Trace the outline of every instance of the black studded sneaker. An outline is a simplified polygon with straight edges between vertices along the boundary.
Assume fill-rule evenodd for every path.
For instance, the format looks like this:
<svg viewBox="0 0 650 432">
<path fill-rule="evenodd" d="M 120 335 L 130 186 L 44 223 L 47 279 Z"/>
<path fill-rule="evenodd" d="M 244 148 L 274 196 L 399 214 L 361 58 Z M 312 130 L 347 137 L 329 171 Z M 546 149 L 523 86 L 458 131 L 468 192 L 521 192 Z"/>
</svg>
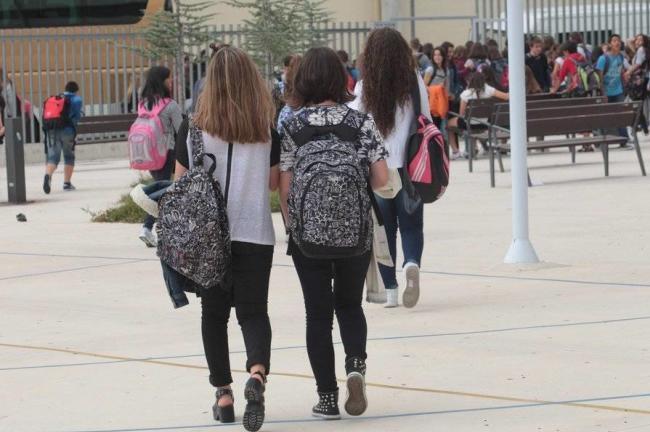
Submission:
<svg viewBox="0 0 650 432">
<path fill-rule="evenodd" d="M 319 398 L 319 402 L 313 407 L 312 412 L 312 416 L 328 420 L 337 420 L 341 418 L 340 413 L 338 406 L 338 390 L 333 392 L 318 392 Z"/>
<path fill-rule="evenodd" d="M 345 411 L 352 416 L 360 416 L 367 410 L 368 402 L 366 392 L 365 376 L 366 372 L 366 365 L 364 360 L 358 357 L 352 357 L 346 361 L 346 367 L 347 379 L 346 383 L 347 389 L 347 396 L 345 404 Z"/>
</svg>

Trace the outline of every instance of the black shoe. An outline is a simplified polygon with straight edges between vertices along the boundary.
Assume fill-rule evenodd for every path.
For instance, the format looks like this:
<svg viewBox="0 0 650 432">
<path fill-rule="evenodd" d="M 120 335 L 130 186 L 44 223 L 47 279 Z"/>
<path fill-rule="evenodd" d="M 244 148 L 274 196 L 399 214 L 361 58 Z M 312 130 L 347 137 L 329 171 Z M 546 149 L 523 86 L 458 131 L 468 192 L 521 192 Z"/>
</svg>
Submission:
<svg viewBox="0 0 650 432">
<path fill-rule="evenodd" d="M 72 182 L 64 182 L 63 189 L 65 191 L 73 191 L 77 189 L 70 183 Z"/>
<path fill-rule="evenodd" d="M 260 430 L 263 424 L 265 416 L 264 395 L 265 389 L 266 377 L 260 372 L 256 372 L 256 374 L 263 378 L 263 382 L 253 377 L 249 378 L 245 386 L 245 399 L 247 400 L 247 404 L 243 418 L 243 425 L 246 430 L 251 432 L 255 432 Z"/>
<path fill-rule="evenodd" d="M 49 194 L 51 191 L 51 179 L 50 175 L 46 174 L 45 173 L 43 184 L 43 190 L 45 194 Z"/>
<path fill-rule="evenodd" d="M 366 411 L 368 404 L 366 393 L 365 375 L 366 373 L 366 365 L 364 360 L 358 357 L 354 357 L 349 359 L 346 363 L 347 383 L 346 381 L 347 391 L 347 396 L 345 404 L 345 409 L 347 413 L 353 416 L 357 416 L 361 415 Z"/>
<path fill-rule="evenodd" d="M 338 406 L 338 390 L 333 392 L 318 392 L 319 398 L 319 402 L 313 407 L 312 412 L 312 416 L 328 420 L 337 420 L 341 418 L 340 413 Z"/>
<path fill-rule="evenodd" d="M 225 406 L 221 407 L 218 404 L 219 400 L 224 396 L 229 395 L 232 399 L 234 404 L 234 398 L 232 390 L 227 388 L 222 388 L 217 390 L 216 395 L 217 401 L 212 408 L 213 410 L 213 416 L 216 421 L 220 421 L 222 423 L 235 423 L 234 405 Z"/>
</svg>

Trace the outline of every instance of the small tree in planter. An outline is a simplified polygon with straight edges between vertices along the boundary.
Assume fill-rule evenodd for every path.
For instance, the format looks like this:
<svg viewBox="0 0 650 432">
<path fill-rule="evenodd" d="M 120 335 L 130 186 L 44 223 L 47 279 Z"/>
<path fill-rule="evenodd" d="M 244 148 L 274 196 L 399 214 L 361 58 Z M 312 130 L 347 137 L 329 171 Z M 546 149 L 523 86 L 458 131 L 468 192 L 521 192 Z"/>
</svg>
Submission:
<svg viewBox="0 0 650 432">
<path fill-rule="evenodd" d="M 324 8 L 324 0 L 228 0 L 227 4 L 234 7 L 247 9 L 250 15 L 249 19 L 244 20 L 245 43 L 243 48 L 247 50 L 264 70 L 269 79 L 272 75 L 274 67 L 279 65 L 282 58 L 290 53 L 301 52 L 310 47 L 325 44 L 327 40 L 325 31 L 322 26 L 330 20 L 330 14 Z"/>
</svg>

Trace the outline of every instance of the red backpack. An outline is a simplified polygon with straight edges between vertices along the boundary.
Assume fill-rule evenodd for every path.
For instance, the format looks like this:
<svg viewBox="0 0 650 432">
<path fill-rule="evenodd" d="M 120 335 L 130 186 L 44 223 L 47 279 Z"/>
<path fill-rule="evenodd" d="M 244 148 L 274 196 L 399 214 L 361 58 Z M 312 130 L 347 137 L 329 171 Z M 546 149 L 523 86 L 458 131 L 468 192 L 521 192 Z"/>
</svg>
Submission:
<svg viewBox="0 0 650 432">
<path fill-rule="evenodd" d="M 407 142 L 405 167 L 409 178 L 423 203 L 431 203 L 441 198 L 445 192 L 449 183 L 450 171 L 448 148 L 441 132 L 428 118 L 421 113 L 419 86 L 415 86 L 412 91 L 411 98 L 415 114 L 410 136 Z"/>
<path fill-rule="evenodd" d="M 43 130 L 49 130 L 61 129 L 71 125 L 70 114 L 70 99 L 62 94 L 51 96 L 46 99 L 44 103 L 43 114 Z"/>
</svg>

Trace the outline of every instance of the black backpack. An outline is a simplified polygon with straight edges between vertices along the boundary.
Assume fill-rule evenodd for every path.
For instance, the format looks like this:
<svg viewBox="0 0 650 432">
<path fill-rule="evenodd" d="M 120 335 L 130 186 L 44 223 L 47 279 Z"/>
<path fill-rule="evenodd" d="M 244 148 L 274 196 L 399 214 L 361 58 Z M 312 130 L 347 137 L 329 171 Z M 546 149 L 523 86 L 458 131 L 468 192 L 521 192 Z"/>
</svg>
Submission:
<svg viewBox="0 0 650 432">
<path fill-rule="evenodd" d="M 355 144 L 366 116 L 354 110 L 349 110 L 340 124 L 328 126 L 311 126 L 297 115 L 286 124 L 287 131 L 298 147 L 288 199 L 289 216 L 289 231 L 292 239 L 306 257 L 330 259 L 357 256 L 367 251 L 372 241 L 372 222 L 369 214 L 374 196 L 369 193 L 369 167 L 359 158 Z"/>
<path fill-rule="evenodd" d="M 190 121 L 190 134 L 194 166 L 170 186 L 159 202 L 159 218 L 157 223 L 158 245 L 157 252 L 161 260 L 182 275 L 193 281 L 203 288 L 209 288 L 224 283 L 230 268 L 231 258 L 231 246 L 230 231 L 227 213 L 227 205 L 233 145 L 229 143 L 226 187 L 223 195 L 219 183 L 212 175 L 216 167 L 216 160 L 213 155 L 204 153 L 202 132 Z M 206 170 L 203 165 L 205 155 L 212 161 L 211 167 Z"/>
</svg>

